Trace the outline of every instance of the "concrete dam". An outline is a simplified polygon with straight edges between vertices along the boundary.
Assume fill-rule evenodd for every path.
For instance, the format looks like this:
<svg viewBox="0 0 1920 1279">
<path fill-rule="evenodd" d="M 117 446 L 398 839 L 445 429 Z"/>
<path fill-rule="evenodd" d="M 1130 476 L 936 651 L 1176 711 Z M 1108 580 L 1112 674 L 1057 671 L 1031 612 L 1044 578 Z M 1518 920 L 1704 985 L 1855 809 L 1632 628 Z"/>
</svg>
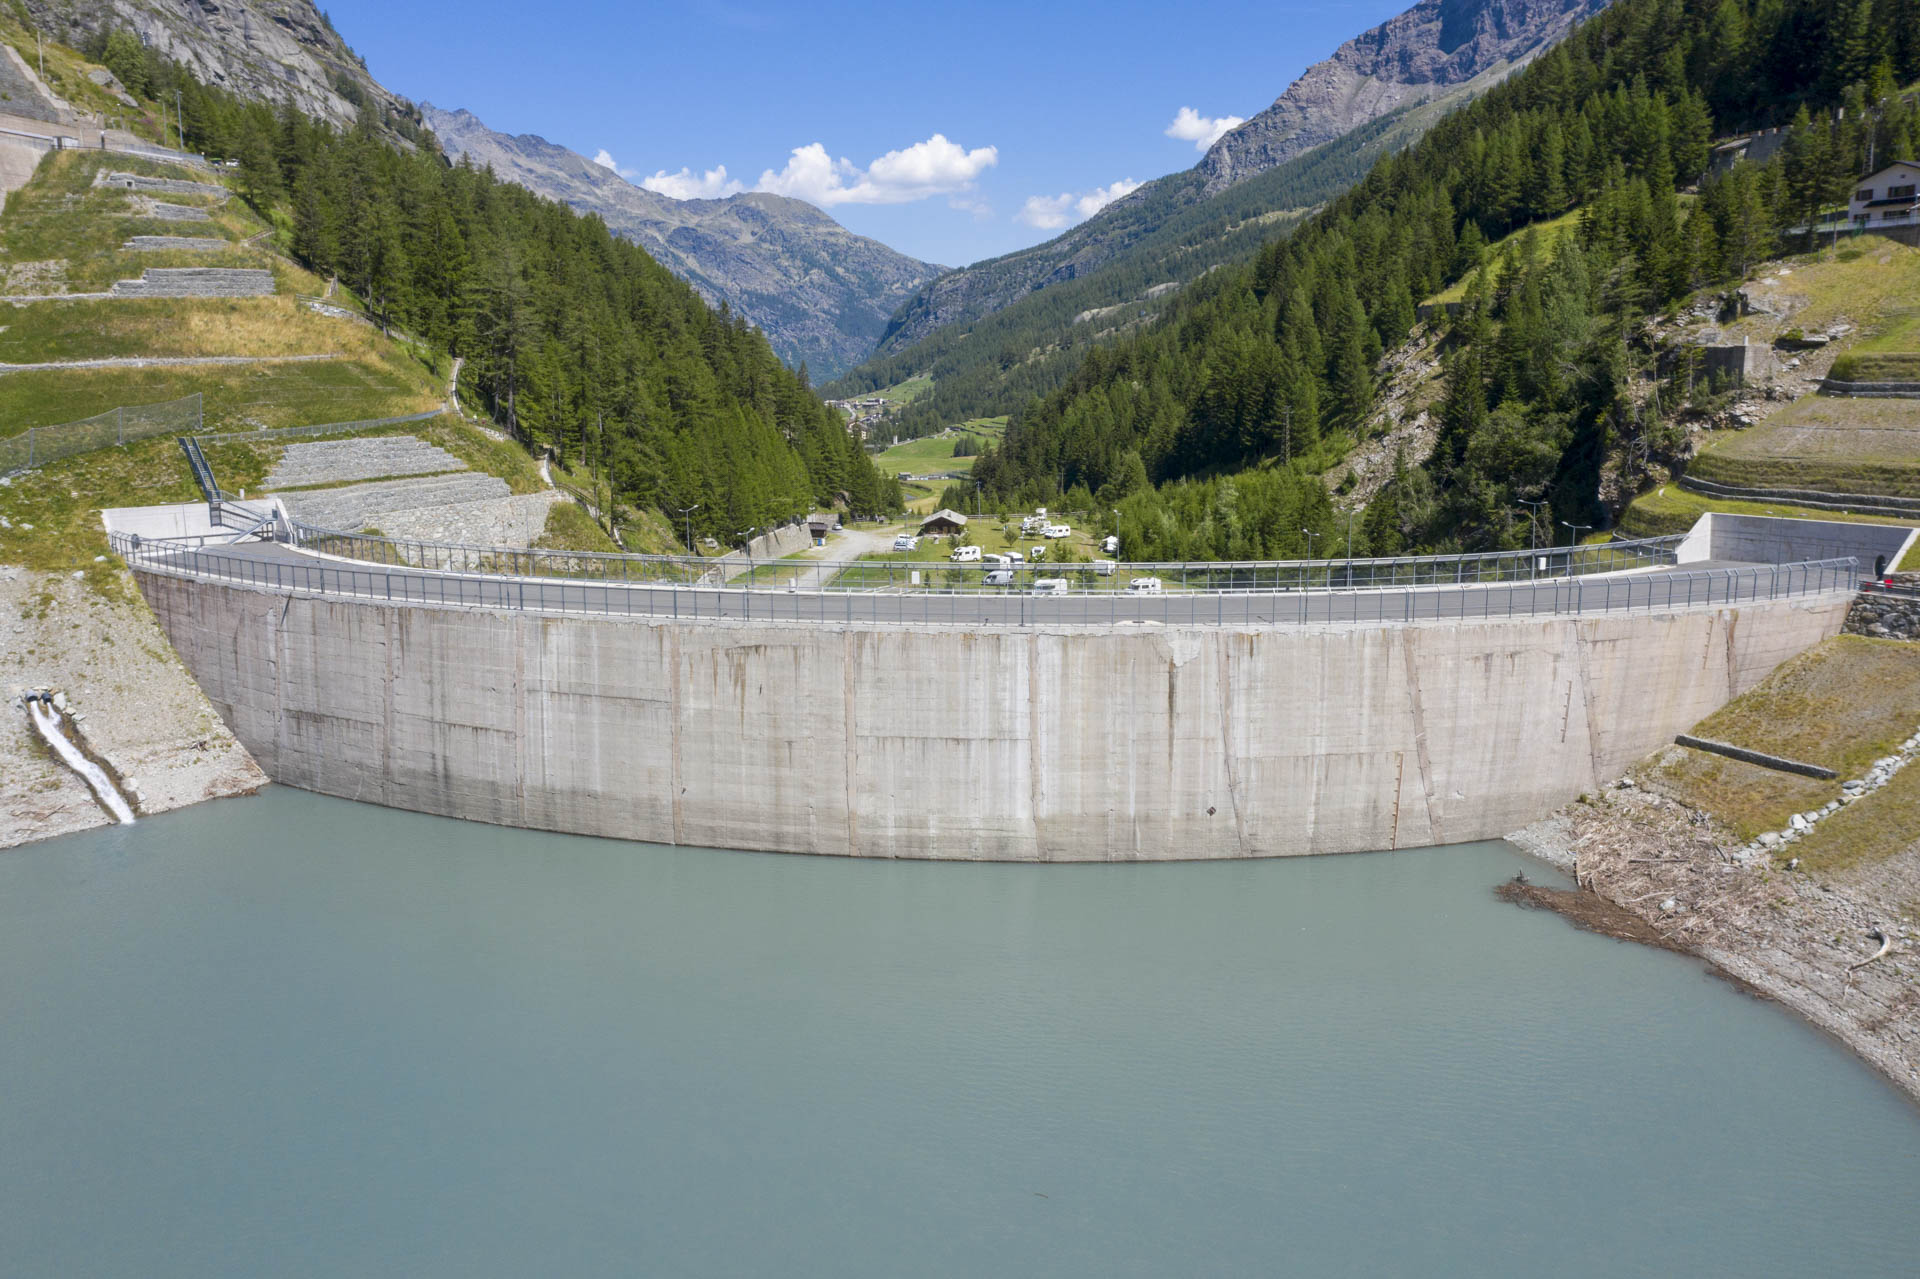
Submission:
<svg viewBox="0 0 1920 1279">
<path fill-rule="evenodd" d="M 1004 596 L 898 594 L 754 591 L 721 583 L 672 588 L 625 582 L 543 584 L 527 603 L 527 578 L 394 563 L 378 565 L 280 542 L 228 544 L 135 512 L 114 512 L 108 523 L 166 633 L 220 714 L 276 782 L 414 811 L 524 827 L 676 844 L 856 856 L 1043 861 L 1164 860 L 1311 854 L 1423 846 L 1498 837 L 1599 786 L 1842 625 L 1863 564 L 1895 560 L 1913 534 L 1908 528 L 1716 516 L 1643 569 L 1558 580 L 1242 594 L 1224 604 L 1196 591 L 1183 621 L 1120 615 L 1174 609 L 1174 601 L 1107 594 L 1098 621 L 1068 609 L 1076 597 L 1023 602 L 1016 620 Z"/>
</svg>

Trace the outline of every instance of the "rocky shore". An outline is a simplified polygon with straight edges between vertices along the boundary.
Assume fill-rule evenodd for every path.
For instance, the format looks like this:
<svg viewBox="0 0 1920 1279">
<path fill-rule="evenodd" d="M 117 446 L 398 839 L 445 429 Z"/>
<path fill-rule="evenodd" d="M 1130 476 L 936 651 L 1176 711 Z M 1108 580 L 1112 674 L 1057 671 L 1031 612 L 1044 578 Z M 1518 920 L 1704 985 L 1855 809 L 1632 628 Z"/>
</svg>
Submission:
<svg viewBox="0 0 1920 1279">
<path fill-rule="evenodd" d="M 0 689 L 6 696 L 0 712 L 0 848 L 98 827 L 112 821 L 84 782 L 51 754 L 16 703 L 24 690 L 57 691 L 86 748 L 123 782 L 122 791 L 138 795 L 137 812 L 143 817 L 213 798 L 253 793 L 269 780 L 222 723 L 171 648 L 124 569 L 104 567 L 82 577 L 0 565 Z"/>
<path fill-rule="evenodd" d="M 1707 815 L 1627 779 L 1511 836 L 1510 841 L 1575 878 L 1577 890 L 1531 890 L 1523 904 L 1555 908 L 1583 927 L 1696 955 L 1747 989 L 1778 1001 L 1840 1039 L 1915 1101 L 1920 1102 L 1920 911 L 1920 839 L 1892 857 L 1840 871 L 1803 871 L 1788 849 L 1755 859 L 1747 844 Z"/>
</svg>

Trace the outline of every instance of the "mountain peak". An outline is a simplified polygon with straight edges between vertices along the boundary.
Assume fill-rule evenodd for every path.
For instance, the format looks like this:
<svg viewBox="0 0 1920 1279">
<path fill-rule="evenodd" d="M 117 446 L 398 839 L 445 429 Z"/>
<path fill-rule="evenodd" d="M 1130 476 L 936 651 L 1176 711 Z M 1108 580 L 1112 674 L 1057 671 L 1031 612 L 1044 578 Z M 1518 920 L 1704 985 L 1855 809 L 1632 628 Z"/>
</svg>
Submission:
<svg viewBox="0 0 1920 1279">
<path fill-rule="evenodd" d="M 534 134 L 509 135 L 490 129 L 469 110 L 445 110 L 423 102 L 421 115 L 450 157 L 491 165 L 496 175 L 600 218 L 616 233 L 635 242 L 715 304 L 723 302 L 763 330 L 774 350 L 792 366 L 803 362 L 823 381 L 837 376 L 869 355 L 895 309 L 942 270 L 850 232 L 813 204 L 772 193 L 746 192 L 715 199 L 678 200 L 639 186 L 577 152 Z"/>
<path fill-rule="evenodd" d="M 1607 6 L 1610 0 L 1422 0 L 1413 7 L 1343 44 L 1331 57 L 1308 68 L 1270 107 L 1220 138 L 1200 162 L 1206 193 L 1213 194 L 1334 139 L 1371 120 L 1481 82 L 1480 88 L 1504 77 L 1565 36 L 1574 24 Z"/>
</svg>

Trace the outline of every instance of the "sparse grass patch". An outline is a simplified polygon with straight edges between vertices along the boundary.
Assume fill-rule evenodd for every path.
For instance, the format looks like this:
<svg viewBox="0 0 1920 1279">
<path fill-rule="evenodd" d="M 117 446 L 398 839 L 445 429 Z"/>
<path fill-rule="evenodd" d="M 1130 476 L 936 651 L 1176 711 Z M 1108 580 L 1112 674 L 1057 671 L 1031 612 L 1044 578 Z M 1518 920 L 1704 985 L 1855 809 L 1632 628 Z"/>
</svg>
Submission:
<svg viewBox="0 0 1920 1279">
<path fill-rule="evenodd" d="M 1755 314 L 1743 317 L 1722 328 L 1732 341 L 1747 337 L 1768 342 L 1787 327 L 1820 332 L 1843 320 L 1870 334 L 1883 318 L 1910 309 L 1920 288 L 1920 250 L 1874 236 L 1874 240 L 1790 258 L 1749 284 L 1788 315 Z"/>
<path fill-rule="evenodd" d="M 124 357 L 243 356 L 261 357 L 334 353 L 376 361 L 384 344 L 377 332 L 363 325 L 313 312 L 290 297 L 231 299 L 139 299 L 33 303 L 0 309 L 0 363 L 27 363 Z"/>
<path fill-rule="evenodd" d="M 535 548 L 544 549 L 615 552 L 619 549 L 579 503 L 570 498 L 556 503 L 550 508 L 545 527 L 541 535 L 533 544 Z"/>
<path fill-rule="evenodd" d="M 98 511 L 105 507 L 192 502 L 200 496 L 176 442 L 170 438 L 156 438 L 122 448 L 100 449 L 13 477 L 0 491 L 0 512 L 10 527 L 0 528 L 0 561 L 43 571 L 83 572 L 95 589 L 110 590 L 119 579 L 114 561 L 95 563 L 94 557 L 109 554 Z M 244 464 L 236 457 L 225 460 L 239 472 Z"/>
<path fill-rule="evenodd" d="M 1783 828 L 1792 814 L 1820 806 L 1840 795 L 1838 783 L 1788 774 L 1701 751 L 1676 746 L 1669 749 L 1646 782 L 1650 788 L 1711 813 L 1747 841 L 1762 833 Z"/>
<path fill-rule="evenodd" d="M 1910 767 L 1901 770 L 1884 787 L 1828 816 L 1793 848 L 1807 870 L 1831 872 L 1877 863 L 1911 848 L 1920 838 L 1920 768 Z"/>
<path fill-rule="evenodd" d="M 1503 238 L 1487 248 L 1486 269 L 1494 269 L 1493 283 L 1498 284 L 1501 251 L 1511 245 L 1517 249 L 1519 241 L 1530 231 L 1536 235 L 1539 251 L 1545 261 L 1551 261 L 1557 254 L 1559 246 L 1567 237 L 1577 232 L 1581 211 L 1575 210 L 1557 218 L 1530 225 Z M 1476 276 L 1476 271 L 1468 273 L 1448 288 L 1428 299 L 1427 303 L 1463 302 Z"/>
<path fill-rule="evenodd" d="M 130 368 L 27 371 L 0 378 L 0 438 L 32 427 L 79 420 L 121 405 L 154 403 L 200 392 L 204 398 L 204 431 L 219 432 L 399 416 L 438 407 L 443 393 L 426 369 L 393 347 L 386 347 L 368 359 L 221 367 Z"/>
<path fill-rule="evenodd" d="M 1920 724 L 1920 646 L 1896 641 L 1841 635 L 1784 664 L 1764 681 L 1691 729 L 1694 735 L 1835 769 L 1839 776 L 1834 782 L 1806 778 L 1679 747 L 1668 751 L 1646 777 L 1650 785 L 1720 818 L 1744 838 L 1784 826 L 1790 815 L 1839 797 L 1839 782 L 1865 773 L 1873 760 L 1888 753 Z"/>
<path fill-rule="evenodd" d="M 1707 445 L 1692 462 L 1690 472 L 1707 481 L 1752 488 L 1800 488 L 1845 493 L 1920 497 L 1920 400 L 1847 398 L 1830 396 L 1806 396 L 1763 423 Z"/>
</svg>

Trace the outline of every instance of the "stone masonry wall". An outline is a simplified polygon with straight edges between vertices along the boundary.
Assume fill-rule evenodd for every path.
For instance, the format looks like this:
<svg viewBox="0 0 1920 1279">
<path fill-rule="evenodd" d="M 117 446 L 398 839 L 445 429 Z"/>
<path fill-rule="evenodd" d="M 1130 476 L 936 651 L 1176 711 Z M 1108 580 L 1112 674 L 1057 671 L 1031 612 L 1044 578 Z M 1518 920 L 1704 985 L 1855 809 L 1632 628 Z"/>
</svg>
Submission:
<svg viewBox="0 0 1920 1279">
<path fill-rule="evenodd" d="M 1853 601 L 1844 626 L 1844 633 L 1905 640 L 1920 638 L 1920 597 L 1872 593 L 1862 593 Z M 1920 589 L 1920 573 L 1892 574 L 1893 585 L 1911 590 Z"/>
<path fill-rule="evenodd" d="M 112 295 L 119 297 L 244 297 L 273 295 L 276 290 L 273 272 L 263 269 L 194 268 L 146 268 L 140 280 L 120 280 L 112 286 Z"/>
</svg>

